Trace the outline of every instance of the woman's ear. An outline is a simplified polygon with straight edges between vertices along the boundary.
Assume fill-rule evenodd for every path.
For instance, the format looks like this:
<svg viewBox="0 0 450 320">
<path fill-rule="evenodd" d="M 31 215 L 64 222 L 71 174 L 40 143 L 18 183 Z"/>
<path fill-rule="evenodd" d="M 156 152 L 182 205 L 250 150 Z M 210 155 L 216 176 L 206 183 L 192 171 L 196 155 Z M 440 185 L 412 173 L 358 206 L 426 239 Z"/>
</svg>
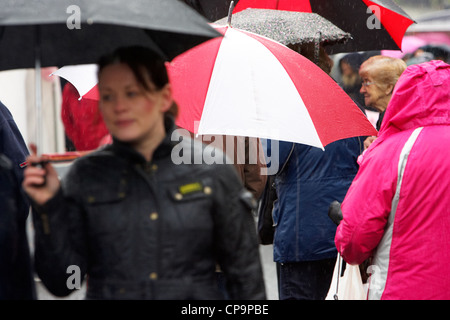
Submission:
<svg viewBox="0 0 450 320">
<path fill-rule="evenodd" d="M 385 94 L 388 95 L 392 94 L 394 87 L 394 85 L 390 84 L 388 85 L 387 85 L 385 90 Z"/>
<path fill-rule="evenodd" d="M 166 112 L 169 110 L 173 103 L 172 89 L 170 83 L 167 83 L 160 91 L 162 96 L 163 102 L 161 105 L 161 110 L 162 112 Z"/>
</svg>

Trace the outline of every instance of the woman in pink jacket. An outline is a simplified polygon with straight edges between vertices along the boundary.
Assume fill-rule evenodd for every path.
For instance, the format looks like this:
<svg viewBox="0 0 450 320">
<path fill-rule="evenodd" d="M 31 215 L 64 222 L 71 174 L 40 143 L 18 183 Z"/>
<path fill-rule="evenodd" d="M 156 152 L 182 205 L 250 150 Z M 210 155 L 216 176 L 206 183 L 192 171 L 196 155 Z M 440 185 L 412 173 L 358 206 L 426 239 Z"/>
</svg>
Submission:
<svg viewBox="0 0 450 320">
<path fill-rule="evenodd" d="M 408 67 L 397 83 L 377 139 L 362 156 L 360 169 L 351 186 L 342 204 L 343 219 L 337 230 L 335 241 L 338 251 L 349 264 L 360 264 L 368 258 L 372 260 L 368 299 L 450 299 L 450 66 L 442 61 L 432 61 Z"/>
</svg>

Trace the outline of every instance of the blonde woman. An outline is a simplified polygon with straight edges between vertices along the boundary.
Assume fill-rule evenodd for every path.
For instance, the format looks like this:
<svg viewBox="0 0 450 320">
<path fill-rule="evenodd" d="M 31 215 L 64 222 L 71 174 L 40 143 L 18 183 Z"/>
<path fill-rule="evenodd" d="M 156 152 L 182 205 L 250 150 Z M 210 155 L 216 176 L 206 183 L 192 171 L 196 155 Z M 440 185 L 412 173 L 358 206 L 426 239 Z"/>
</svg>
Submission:
<svg viewBox="0 0 450 320">
<path fill-rule="evenodd" d="M 362 64 L 359 70 L 359 74 L 362 80 L 362 85 L 360 91 L 364 96 L 364 101 L 366 106 L 375 108 L 380 113 L 377 125 L 377 130 L 379 130 L 387 107 L 392 95 L 395 86 L 399 78 L 406 68 L 407 66 L 404 60 L 378 55 L 370 58 Z M 368 137 L 364 143 L 365 148 L 366 150 L 377 137 Z"/>
</svg>

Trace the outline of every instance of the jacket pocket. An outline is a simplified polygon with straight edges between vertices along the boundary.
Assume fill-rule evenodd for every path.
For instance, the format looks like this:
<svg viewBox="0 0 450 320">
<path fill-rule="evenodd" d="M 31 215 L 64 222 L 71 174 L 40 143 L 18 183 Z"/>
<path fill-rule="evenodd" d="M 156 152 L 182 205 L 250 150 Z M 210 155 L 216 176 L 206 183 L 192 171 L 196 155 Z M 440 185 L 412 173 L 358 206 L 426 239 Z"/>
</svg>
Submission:
<svg viewBox="0 0 450 320">
<path fill-rule="evenodd" d="M 122 201 L 127 195 L 128 190 L 127 183 L 125 179 L 121 179 L 119 183 L 116 182 L 111 184 L 105 185 L 96 188 L 92 188 L 87 189 L 84 195 L 84 200 L 87 205 L 94 206 Z"/>
<path fill-rule="evenodd" d="M 191 229 L 196 228 L 211 227 L 212 221 L 211 213 L 213 204 L 214 188 L 210 182 L 206 180 L 191 180 L 169 185 L 167 189 L 169 197 L 174 206 L 175 209 L 178 216 L 178 220 L 182 223 L 183 227 Z"/>
</svg>

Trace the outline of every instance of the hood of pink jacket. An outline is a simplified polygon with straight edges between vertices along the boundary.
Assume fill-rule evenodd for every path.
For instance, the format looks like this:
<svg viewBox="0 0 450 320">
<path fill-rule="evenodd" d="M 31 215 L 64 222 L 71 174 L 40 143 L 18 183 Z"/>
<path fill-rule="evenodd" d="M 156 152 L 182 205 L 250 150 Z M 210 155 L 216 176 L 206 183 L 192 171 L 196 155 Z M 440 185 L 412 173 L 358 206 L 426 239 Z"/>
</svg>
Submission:
<svg viewBox="0 0 450 320">
<path fill-rule="evenodd" d="M 400 77 L 396 85 L 391 99 L 387 107 L 385 115 L 378 136 L 382 139 L 398 132 L 420 127 L 436 125 L 450 124 L 450 109 L 449 105 L 450 97 L 450 65 L 438 60 L 435 60 L 430 62 L 416 65 L 409 66 Z"/>
</svg>

